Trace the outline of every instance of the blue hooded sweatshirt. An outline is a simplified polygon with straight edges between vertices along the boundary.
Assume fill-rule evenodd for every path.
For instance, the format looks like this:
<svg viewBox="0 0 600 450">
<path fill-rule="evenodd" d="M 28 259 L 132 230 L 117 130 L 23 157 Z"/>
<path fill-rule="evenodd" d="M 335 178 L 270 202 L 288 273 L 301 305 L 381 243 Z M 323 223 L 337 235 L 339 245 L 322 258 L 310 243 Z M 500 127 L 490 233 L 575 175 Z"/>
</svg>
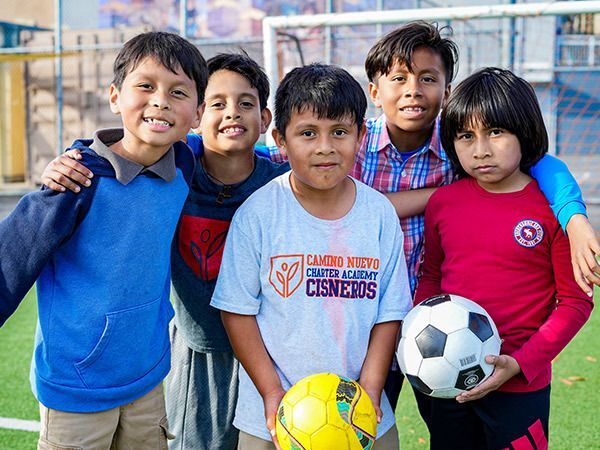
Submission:
<svg viewBox="0 0 600 450">
<path fill-rule="evenodd" d="M 59 193 L 46 189 L 26 195 L 7 218 L 0 223 L 0 326 L 5 322 L 37 279 L 39 317 L 31 373 L 31 384 L 35 397 L 47 407 L 66 412 L 95 412 L 109 409 L 131 402 L 153 389 L 170 370 L 170 349 L 168 324 L 174 313 L 169 300 L 170 272 L 170 246 L 188 190 L 194 168 L 194 156 L 184 143 L 174 144 L 177 176 L 170 183 L 151 173 L 141 173 L 125 186 L 117 181 L 112 165 L 89 148 L 92 140 L 79 140 L 71 147 L 81 150 L 84 164 L 95 173 L 91 187 L 76 194 L 71 192 Z"/>
</svg>

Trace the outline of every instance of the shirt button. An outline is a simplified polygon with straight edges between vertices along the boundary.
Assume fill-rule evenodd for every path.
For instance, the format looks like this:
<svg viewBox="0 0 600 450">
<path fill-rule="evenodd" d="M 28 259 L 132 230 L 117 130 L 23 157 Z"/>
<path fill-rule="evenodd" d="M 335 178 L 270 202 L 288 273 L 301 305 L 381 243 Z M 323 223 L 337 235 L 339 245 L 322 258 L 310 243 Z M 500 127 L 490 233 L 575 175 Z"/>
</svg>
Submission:
<svg viewBox="0 0 600 450">
<path fill-rule="evenodd" d="M 401 173 L 402 178 L 403 177 L 406 177 L 407 175 L 406 171 L 404 169 Z"/>
</svg>

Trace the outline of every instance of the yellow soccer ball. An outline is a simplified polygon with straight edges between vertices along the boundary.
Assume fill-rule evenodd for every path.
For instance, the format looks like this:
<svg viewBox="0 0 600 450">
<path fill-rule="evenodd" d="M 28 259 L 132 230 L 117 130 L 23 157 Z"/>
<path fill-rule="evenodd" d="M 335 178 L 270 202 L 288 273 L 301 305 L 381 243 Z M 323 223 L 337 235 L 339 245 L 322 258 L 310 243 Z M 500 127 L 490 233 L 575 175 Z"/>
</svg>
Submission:
<svg viewBox="0 0 600 450">
<path fill-rule="evenodd" d="M 309 376 L 295 383 L 282 399 L 277 412 L 276 431 L 281 448 L 285 450 L 372 450 L 375 441 L 377 425 L 376 414 L 372 403 L 366 392 L 356 381 L 330 373 L 322 373 Z"/>
</svg>

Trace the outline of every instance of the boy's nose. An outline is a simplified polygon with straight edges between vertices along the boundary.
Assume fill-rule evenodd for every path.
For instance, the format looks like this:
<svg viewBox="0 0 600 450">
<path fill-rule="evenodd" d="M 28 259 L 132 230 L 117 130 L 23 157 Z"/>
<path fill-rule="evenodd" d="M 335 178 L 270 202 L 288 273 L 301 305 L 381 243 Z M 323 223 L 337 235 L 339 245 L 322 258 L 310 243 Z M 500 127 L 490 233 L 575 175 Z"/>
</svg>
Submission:
<svg viewBox="0 0 600 450">
<path fill-rule="evenodd" d="M 158 91 L 154 93 L 156 94 L 152 97 L 152 105 L 157 108 L 162 109 L 170 109 L 170 104 L 168 100 L 168 96 Z"/>
<path fill-rule="evenodd" d="M 317 148 L 317 152 L 318 154 L 327 155 L 331 154 L 335 152 L 335 148 L 330 139 L 324 138 L 325 139 L 321 139 L 319 143 Z"/>
<path fill-rule="evenodd" d="M 489 146 L 486 141 L 479 140 L 475 145 L 474 152 L 473 154 L 474 158 L 479 159 L 491 156 L 491 154 Z"/>
<path fill-rule="evenodd" d="M 238 108 L 237 107 L 232 105 L 233 106 L 228 106 L 225 112 L 225 115 L 226 119 L 234 119 L 234 120 L 238 119 L 242 116 L 241 115 Z"/>
<path fill-rule="evenodd" d="M 404 96 L 409 97 L 414 97 L 421 96 L 420 86 L 418 81 L 416 78 L 410 77 L 409 77 L 405 85 Z"/>
</svg>

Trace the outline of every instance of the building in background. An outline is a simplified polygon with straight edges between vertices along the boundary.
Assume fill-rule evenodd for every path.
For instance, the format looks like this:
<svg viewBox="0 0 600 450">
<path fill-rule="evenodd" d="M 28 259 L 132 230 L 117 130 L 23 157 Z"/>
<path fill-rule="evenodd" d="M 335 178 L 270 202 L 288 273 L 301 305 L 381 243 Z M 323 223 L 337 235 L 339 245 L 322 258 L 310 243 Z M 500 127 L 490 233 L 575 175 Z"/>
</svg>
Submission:
<svg viewBox="0 0 600 450">
<path fill-rule="evenodd" d="M 599 155 L 594 143 L 600 141 L 600 128 L 596 124 L 600 116 L 600 14 L 557 17 L 452 20 L 439 25 L 450 25 L 462 52 L 457 81 L 479 67 L 493 65 L 511 68 L 534 84 L 542 105 L 551 138 L 552 150 L 563 156 Z M 64 122 L 63 143 L 67 146 L 74 138 L 91 135 L 95 128 L 119 124 L 108 108 L 107 89 L 112 77 L 112 62 L 120 44 L 140 31 L 154 29 L 180 32 L 180 0 L 63 0 L 64 47 L 80 49 L 67 52 L 63 60 Z M 480 0 L 216 0 L 188 0 L 186 4 L 186 35 L 197 43 L 207 58 L 218 52 L 244 49 L 253 57 L 262 62 L 262 19 L 267 16 L 366 11 L 417 8 L 480 6 Z M 24 137 L 21 141 L 25 150 L 7 140 L 8 132 L 0 136 L 0 162 L 8 155 L 23 153 L 27 162 L 24 177 L 31 182 L 37 182 L 43 168 L 60 149 L 56 149 L 56 120 L 54 59 L 49 55 L 41 57 L 33 53 L 22 56 L 22 74 L 15 75 L 4 66 L 8 55 L 0 54 L 3 81 L 8 76 L 15 87 L 21 82 Z M 281 30 L 278 52 L 280 74 L 299 64 L 317 61 L 331 62 L 347 68 L 366 86 L 363 64 L 367 52 L 378 37 L 395 26 L 367 25 L 305 28 Z M 40 48 L 52 48 L 54 19 L 53 2 L 46 0 L 4 0 L 3 11 L 11 20 L 24 28 L 19 32 L 20 44 L 34 52 Z M 0 108 L 0 121 L 4 124 L 20 100 L 12 100 Z M 11 181 L 11 176 L 4 175 L 0 182 Z M 500 2 L 492 0 L 488 3 L 516 3 L 511 0 Z M 47 28 L 51 31 L 35 30 L 27 27 Z"/>
<path fill-rule="evenodd" d="M 6 55 L 0 62 L 0 119 L 0 171 L 0 182 L 7 183 L 24 182 L 27 176 L 28 156 L 29 151 L 27 129 L 27 113 L 26 78 L 25 74 L 26 64 L 22 55 Z M 0 48 L 7 49 L 18 47 L 22 45 L 21 39 L 25 32 L 31 33 L 46 30 L 40 27 L 9 22 L 0 22 Z"/>
</svg>

